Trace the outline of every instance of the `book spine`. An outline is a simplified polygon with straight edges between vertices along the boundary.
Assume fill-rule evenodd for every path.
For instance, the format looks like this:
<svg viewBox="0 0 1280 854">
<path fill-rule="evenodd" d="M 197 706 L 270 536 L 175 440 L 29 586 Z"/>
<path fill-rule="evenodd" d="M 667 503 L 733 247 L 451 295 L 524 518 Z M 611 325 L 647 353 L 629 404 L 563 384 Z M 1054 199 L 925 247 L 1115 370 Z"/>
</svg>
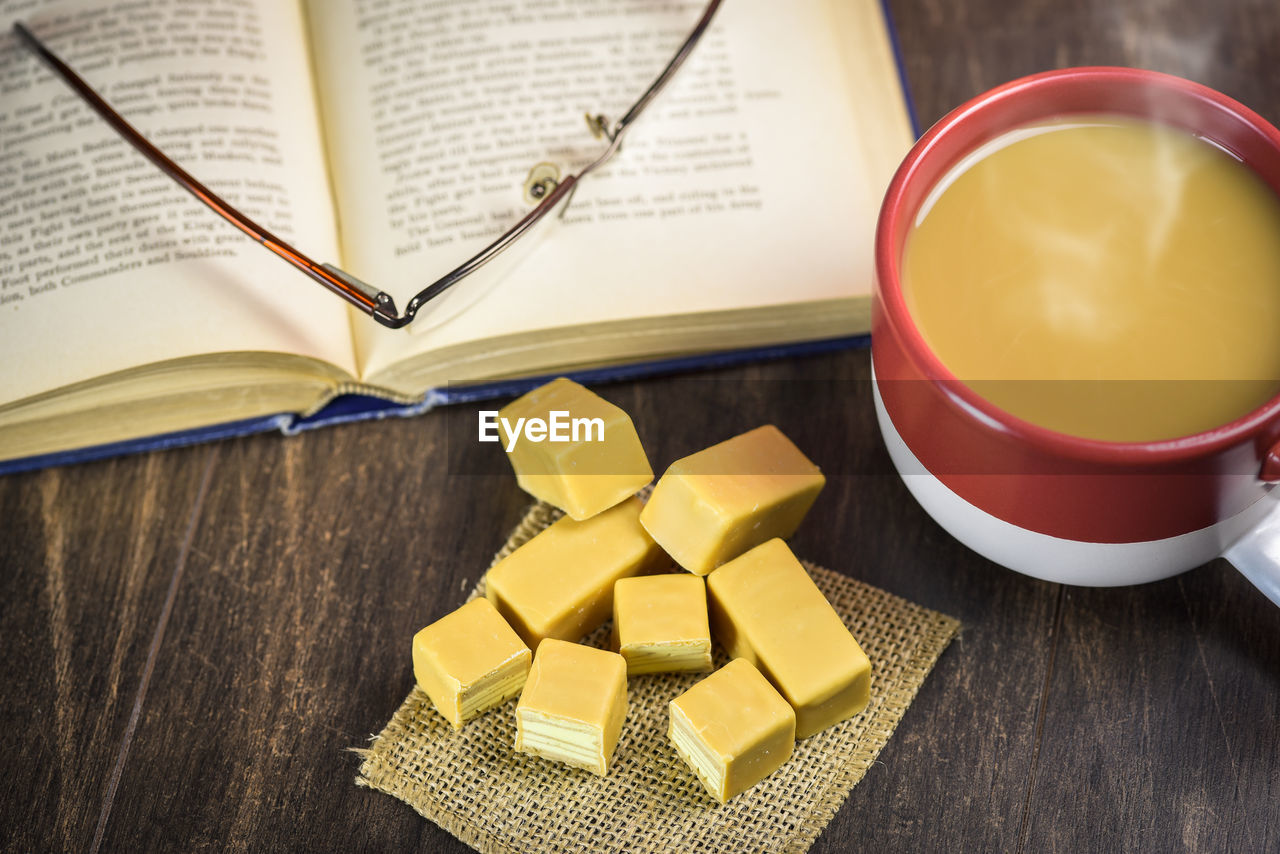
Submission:
<svg viewBox="0 0 1280 854">
<path fill-rule="evenodd" d="M 110 443 L 72 450 L 0 461 L 0 476 L 52 467 L 95 461 L 120 456 L 179 447 L 260 433 L 283 430 L 294 418 L 293 414 L 283 413 L 187 430 Z"/>
<path fill-rule="evenodd" d="M 880 0 L 880 4 L 893 55 L 898 74 L 900 86 L 905 103 L 914 138 L 918 139 L 923 132 L 908 80 L 897 28 L 889 6 L 889 0 Z"/>
<path fill-rule="evenodd" d="M 394 417 L 413 417 L 439 406 L 518 396 L 560 374 L 524 378 L 444 387 L 429 390 L 419 401 L 407 404 L 363 394 L 341 395 L 317 412 L 307 417 L 286 413 L 100 445 L 64 452 L 0 461 L 0 476 L 58 466 L 69 465 L 274 431 L 289 435 L 340 424 Z M 870 338 L 866 334 L 769 347 L 734 350 L 565 373 L 580 383 L 592 385 L 733 366 L 788 357 L 814 355 L 868 346 Z"/>
</svg>

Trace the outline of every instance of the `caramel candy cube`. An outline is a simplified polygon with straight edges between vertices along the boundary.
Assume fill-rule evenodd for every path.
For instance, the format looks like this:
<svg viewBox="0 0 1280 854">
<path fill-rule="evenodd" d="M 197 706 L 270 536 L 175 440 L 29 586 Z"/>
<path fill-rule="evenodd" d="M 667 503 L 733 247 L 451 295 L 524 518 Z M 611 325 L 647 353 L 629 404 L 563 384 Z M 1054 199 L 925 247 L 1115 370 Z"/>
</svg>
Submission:
<svg viewBox="0 0 1280 854">
<path fill-rule="evenodd" d="M 560 519 L 490 569 L 486 578 L 486 596 L 531 648 L 547 637 L 575 641 L 603 624 L 612 611 L 614 584 L 618 579 L 661 569 L 668 560 L 639 523 L 640 501 L 633 497 L 587 520 Z"/>
<path fill-rule="evenodd" d="M 662 672 L 693 671 L 708 671 L 712 669 L 711 642 L 704 581 L 701 577 L 680 573 L 627 578 L 619 580 L 615 585 L 613 607 L 613 645 L 626 660 L 628 675 Z"/>
<path fill-rule="evenodd" d="M 711 624 L 715 637 L 733 657 L 741 657 L 756 665 L 795 709 L 797 718 L 796 738 L 803 739 L 862 711 L 868 703 L 871 671 L 869 660 L 825 597 L 783 541 L 774 538 L 714 571 L 707 579 Z"/>
<path fill-rule="evenodd" d="M 635 494 L 653 480 L 653 471 L 628 413 L 567 378 L 558 378 L 518 398 L 498 413 L 499 432 L 520 486 L 532 495 L 565 511 L 572 519 L 585 520 Z"/>
<path fill-rule="evenodd" d="M 722 804 L 759 782 L 783 765 L 794 751 L 796 720 L 795 711 L 761 673 L 745 659 L 735 659 L 672 701 L 669 707 L 669 736 L 681 758 L 690 766 L 711 795 Z"/>
<path fill-rule="evenodd" d="M 768 539 L 792 535 L 826 482 L 821 472 L 775 427 L 768 424 L 686 457 L 672 464 L 658 482 L 641 517 L 642 525 L 682 568 L 701 576 Z"/>
<path fill-rule="evenodd" d="M 554 639 L 548 639 L 539 644 L 529 677 L 516 708 L 516 750 L 584 769 L 599 775 L 606 774 L 618 741 L 627 710 L 626 664 L 616 653 Z"/>
<path fill-rule="evenodd" d="M 530 650 L 486 599 L 475 599 L 419 631 L 412 640 L 415 678 L 435 707 L 456 729 L 482 712 L 519 694 L 525 683 L 532 657 Z"/>
</svg>

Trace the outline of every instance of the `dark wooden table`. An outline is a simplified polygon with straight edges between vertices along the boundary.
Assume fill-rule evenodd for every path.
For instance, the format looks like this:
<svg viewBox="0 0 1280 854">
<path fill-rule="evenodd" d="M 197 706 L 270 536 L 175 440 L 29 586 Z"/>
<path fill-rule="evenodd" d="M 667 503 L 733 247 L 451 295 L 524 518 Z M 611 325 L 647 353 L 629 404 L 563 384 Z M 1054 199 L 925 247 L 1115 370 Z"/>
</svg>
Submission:
<svg viewBox="0 0 1280 854">
<path fill-rule="evenodd" d="M 412 684 L 408 644 L 415 630 L 458 605 L 528 501 L 509 476 L 495 475 L 473 442 L 474 409 L 459 408 L 418 418 L 330 429 L 290 439 L 264 436 L 0 479 L 0 691 L 0 846 L 7 850 L 455 850 L 462 845 L 391 797 L 354 787 L 358 747 L 388 719 Z M 632 413 L 657 465 L 764 421 L 777 422 L 831 474 L 829 486 L 794 542 L 801 555 L 962 619 L 965 629 L 943 657 L 879 759 L 817 843 L 816 850 L 1280 851 L 1280 613 L 1221 560 L 1166 582 L 1134 588 L 1078 589 L 1027 579 L 992 565 L 952 541 L 915 505 L 890 469 L 873 423 L 865 350 L 830 355 L 610 387 L 604 392 Z M 1280 9 L 1273 0 L 1109 2 L 893 0 L 892 5 L 917 110 L 926 124 L 971 95 L 1015 76 L 1061 65 L 1131 64 L 1179 73 L 1210 84 L 1280 121 Z"/>
</svg>

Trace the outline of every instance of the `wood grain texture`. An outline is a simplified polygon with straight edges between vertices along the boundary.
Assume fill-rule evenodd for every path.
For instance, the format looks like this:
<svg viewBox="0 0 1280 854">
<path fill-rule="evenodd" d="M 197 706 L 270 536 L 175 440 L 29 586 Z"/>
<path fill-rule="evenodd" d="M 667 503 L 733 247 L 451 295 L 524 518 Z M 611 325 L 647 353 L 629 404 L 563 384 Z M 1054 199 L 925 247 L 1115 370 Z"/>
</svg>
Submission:
<svg viewBox="0 0 1280 854">
<path fill-rule="evenodd" d="M 1052 0 L 983 0 L 960 3 L 947 0 L 887 0 L 896 27 L 918 117 L 924 129 L 965 100 L 1008 80 L 1047 69 L 1086 65 L 1130 65 L 1188 77 L 1241 100 L 1274 123 L 1280 116 L 1280 19 L 1271 0 L 1226 0 L 1209 4 L 1192 0 L 1079 0 L 1069 3 Z"/>
<path fill-rule="evenodd" d="M 1065 592 L 1061 638 L 1045 721 L 1039 773 L 1032 791 L 1025 847 L 1030 851 L 1081 851 L 1105 839 L 1118 851 L 1280 851 L 1280 767 L 1276 756 L 1280 730 L 1280 611 L 1225 562 L 1219 561 L 1175 579 L 1140 587 L 1115 590 L 1070 589 Z"/>
<path fill-rule="evenodd" d="M 185 557 L 185 542 L 196 516 L 199 488 L 213 449 L 198 449 L 17 476 L 0 481 L 3 569 L 0 573 L 0 630 L 3 636 L 0 676 L 4 699 L 0 709 L 0 749 L 7 772 L 0 778 L 0 848 L 7 851 L 90 850 L 101 816 L 108 811 L 117 766 L 143 685 L 148 657 L 160 631 L 167 592 Z"/>
<path fill-rule="evenodd" d="M 173 636 L 157 662 L 154 683 L 108 829 L 104 850 L 350 850 L 399 847 L 420 832 L 422 822 L 408 810 L 392 810 L 353 785 L 357 748 L 389 717 L 411 685 L 410 639 L 417 629 L 457 606 L 527 503 L 517 490 L 503 490 L 490 477 L 453 481 L 444 463 L 443 421 L 463 414 L 455 411 L 441 418 L 326 431 L 296 442 L 264 437 L 228 444 L 215 472 L 187 572 L 188 584 L 176 603 L 171 625 Z"/>
<path fill-rule="evenodd" d="M 268 436 L 0 479 L 1 745 L 8 770 L 0 781 L 0 850 L 94 850 L 464 851 L 465 847 L 397 801 L 353 786 L 357 748 L 388 719 L 412 684 L 409 642 L 415 630 L 457 606 L 528 503 L 491 447 L 471 443 L 476 407 L 459 407 L 420 418 L 334 428 L 289 439 Z M 632 414 L 656 466 L 768 420 L 779 425 L 830 474 L 829 484 L 794 542 L 798 554 L 962 619 L 964 626 L 877 762 L 815 845 L 815 851 L 1047 850 L 1280 850 L 1280 614 L 1221 561 L 1161 584 L 1114 590 L 1065 589 L 1003 571 L 957 545 L 916 507 L 888 465 L 871 416 L 866 352 L 854 352 L 607 387 L 605 394 Z M 890 0 L 915 101 L 926 126 L 969 96 L 1018 75 L 1067 64 L 1132 63 L 1192 76 L 1280 120 L 1280 18 L 1272 0 L 1107 2 Z"/>
</svg>

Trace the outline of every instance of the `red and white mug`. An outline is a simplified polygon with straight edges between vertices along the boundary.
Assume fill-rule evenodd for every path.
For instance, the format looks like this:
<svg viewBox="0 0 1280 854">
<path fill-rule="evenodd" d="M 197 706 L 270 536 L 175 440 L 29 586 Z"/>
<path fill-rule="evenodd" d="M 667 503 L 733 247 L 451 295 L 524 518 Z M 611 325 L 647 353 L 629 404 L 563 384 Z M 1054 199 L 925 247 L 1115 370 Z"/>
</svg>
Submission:
<svg viewBox="0 0 1280 854">
<path fill-rule="evenodd" d="M 1017 126 L 1067 115 L 1109 113 L 1152 119 L 1153 104 L 1159 104 L 1159 120 L 1207 139 L 1235 155 L 1280 194 L 1280 132 L 1254 112 L 1219 92 L 1180 78 L 1137 69 L 1094 67 L 1046 72 L 1007 83 L 955 109 L 920 138 L 892 179 L 881 210 L 875 242 L 876 285 L 872 308 L 872 351 L 877 417 L 890 456 L 914 497 L 953 536 L 993 561 L 1032 576 L 1064 583 L 1095 586 L 1123 585 L 1165 578 L 1224 555 L 1274 602 L 1280 601 L 1280 395 L 1233 422 L 1180 439 L 1127 443 L 1083 439 L 1040 427 L 1004 412 L 958 381 L 928 346 L 907 310 L 900 279 L 903 244 L 921 205 L 939 180 L 967 154 Z"/>
</svg>

